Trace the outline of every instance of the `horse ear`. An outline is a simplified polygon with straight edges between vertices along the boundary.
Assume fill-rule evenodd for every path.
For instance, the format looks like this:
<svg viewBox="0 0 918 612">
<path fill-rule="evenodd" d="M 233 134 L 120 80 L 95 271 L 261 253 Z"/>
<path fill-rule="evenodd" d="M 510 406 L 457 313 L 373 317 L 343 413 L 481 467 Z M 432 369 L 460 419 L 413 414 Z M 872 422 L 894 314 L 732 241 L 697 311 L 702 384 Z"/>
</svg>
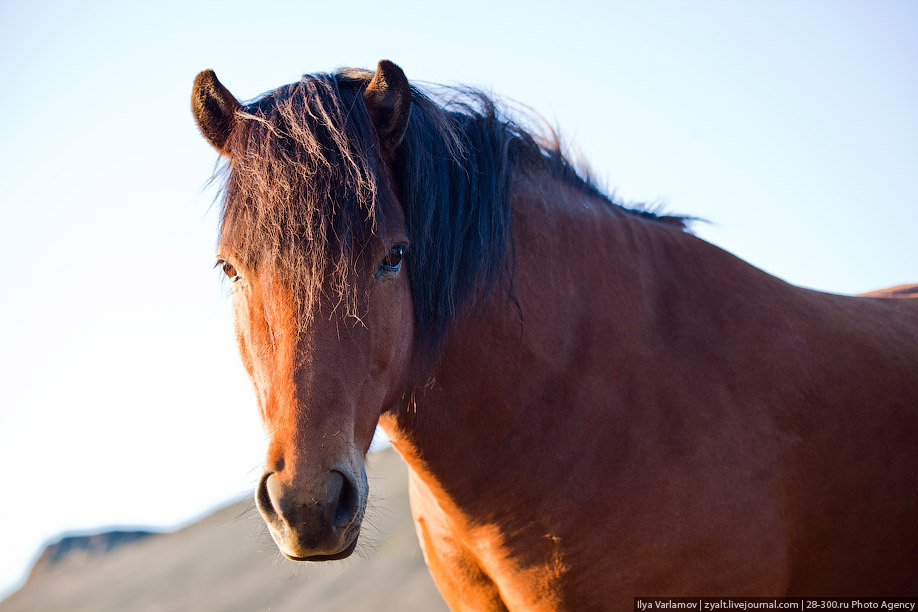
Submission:
<svg viewBox="0 0 918 612">
<path fill-rule="evenodd" d="M 225 145 L 234 124 L 236 111 L 241 108 L 240 104 L 230 92 L 221 84 L 212 70 L 204 70 L 197 75 L 194 81 L 192 96 L 192 109 L 199 128 L 207 140 L 221 153 L 226 155 Z"/>
<path fill-rule="evenodd" d="M 391 153 L 398 146 L 406 130 L 411 108 L 411 90 L 407 79 L 400 67 L 388 60 L 380 60 L 375 74 L 364 92 L 364 98 L 369 109 L 383 148 Z"/>
</svg>

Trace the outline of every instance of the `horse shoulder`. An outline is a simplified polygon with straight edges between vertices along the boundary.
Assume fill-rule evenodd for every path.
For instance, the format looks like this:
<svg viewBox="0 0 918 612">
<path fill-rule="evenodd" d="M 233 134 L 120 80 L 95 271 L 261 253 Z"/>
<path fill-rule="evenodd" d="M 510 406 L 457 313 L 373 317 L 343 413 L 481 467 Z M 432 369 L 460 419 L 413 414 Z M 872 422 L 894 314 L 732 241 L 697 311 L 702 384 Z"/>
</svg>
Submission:
<svg viewBox="0 0 918 612">
<path fill-rule="evenodd" d="M 463 541 L 463 533 L 458 533 L 453 522 L 440 506 L 432 492 L 419 476 L 412 470 L 409 477 L 409 490 L 410 502 L 418 538 L 426 564 L 441 594 L 452 611 L 507 611 L 506 607 L 494 582 L 485 572 L 478 561 Z"/>
</svg>

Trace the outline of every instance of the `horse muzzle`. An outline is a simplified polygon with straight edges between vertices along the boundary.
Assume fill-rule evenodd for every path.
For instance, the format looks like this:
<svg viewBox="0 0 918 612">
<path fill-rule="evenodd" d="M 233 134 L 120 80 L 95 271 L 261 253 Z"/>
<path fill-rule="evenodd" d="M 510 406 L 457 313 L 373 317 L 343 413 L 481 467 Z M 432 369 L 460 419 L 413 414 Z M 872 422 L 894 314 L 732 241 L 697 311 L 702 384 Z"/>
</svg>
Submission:
<svg viewBox="0 0 918 612">
<path fill-rule="evenodd" d="M 355 550 L 366 503 L 366 477 L 363 472 L 359 481 L 347 467 L 330 470 L 314 484 L 297 486 L 285 480 L 283 473 L 267 471 L 260 479 L 256 493 L 256 504 L 282 554 L 291 560 L 302 561 L 321 561 L 347 558 Z"/>
</svg>

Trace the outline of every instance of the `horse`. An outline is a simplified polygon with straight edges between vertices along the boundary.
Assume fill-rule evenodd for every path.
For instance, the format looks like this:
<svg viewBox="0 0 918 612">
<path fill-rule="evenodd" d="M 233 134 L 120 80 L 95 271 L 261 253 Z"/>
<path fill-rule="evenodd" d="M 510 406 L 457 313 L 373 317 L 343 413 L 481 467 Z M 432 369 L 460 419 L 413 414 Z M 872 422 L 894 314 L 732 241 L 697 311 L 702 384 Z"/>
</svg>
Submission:
<svg viewBox="0 0 918 612">
<path fill-rule="evenodd" d="M 369 492 L 363 463 L 378 423 L 409 466 L 411 508 L 425 562 L 452 610 L 627 610 L 640 596 L 918 595 L 918 300 L 835 296 L 793 286 L 692 235 L 686 218 L 615 203 L 563 155 L 557 142 L 480 92 L 458 88 L 428 93 L 409 82 L 401 68 L 384 59 L 374 72 L 356 69 L 309 75 L 242 105 L 208 69 L 195 78 L 191 106 L 201 133 L 222 156 L 222 200 L 217 262 L 232 288 L 235 335 L 268 439 L 265 468 L 255 491 L 257 505 L 282 555 L 297 562 L 344 559 L 356 548 Z"/>
</svg>

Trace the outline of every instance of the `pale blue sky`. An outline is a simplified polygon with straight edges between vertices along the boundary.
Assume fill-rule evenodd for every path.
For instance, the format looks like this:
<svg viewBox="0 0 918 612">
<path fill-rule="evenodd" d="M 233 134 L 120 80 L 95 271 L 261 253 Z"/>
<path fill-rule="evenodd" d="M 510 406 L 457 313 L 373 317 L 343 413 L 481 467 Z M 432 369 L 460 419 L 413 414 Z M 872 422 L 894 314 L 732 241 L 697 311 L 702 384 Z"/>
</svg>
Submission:
<svg viewBox="0 0 918 612">
<path fill-rule="evenodd" d="M 625 200 L 663 202 L 668 210 L 707 218 L 697 233 L 790 282 L 834 292 L 856 292 L 918 280 L 918 90 L 918 4 L 909 1 L 617 2 L 436 3 L 418 2 L 264 2 L 256 7 L 232 2 L 45 2 L 0 4 L 0 85 L 5 105 L 0 150 L 0 277 L 0 492 L 0 592 L 18 579 L 43 541 L 63 530 L 114 524 L 175 525 L 251 488 L 259 472 L 263 441 L 251 392 L 234 350 L 227 303 L 213 267 L 215 221 L 206 184 L 217 157 L 198 134 L 188 107 L 192 78 L 201 69 L 211 67 L 239 98 L 246 99 L 311 72 L 349 65 L 372 67 L 383 57 L 398 62 L 411 79 L 476 85 L 531 106 L 559 126 L 609 188 Z"/>
</svg>

